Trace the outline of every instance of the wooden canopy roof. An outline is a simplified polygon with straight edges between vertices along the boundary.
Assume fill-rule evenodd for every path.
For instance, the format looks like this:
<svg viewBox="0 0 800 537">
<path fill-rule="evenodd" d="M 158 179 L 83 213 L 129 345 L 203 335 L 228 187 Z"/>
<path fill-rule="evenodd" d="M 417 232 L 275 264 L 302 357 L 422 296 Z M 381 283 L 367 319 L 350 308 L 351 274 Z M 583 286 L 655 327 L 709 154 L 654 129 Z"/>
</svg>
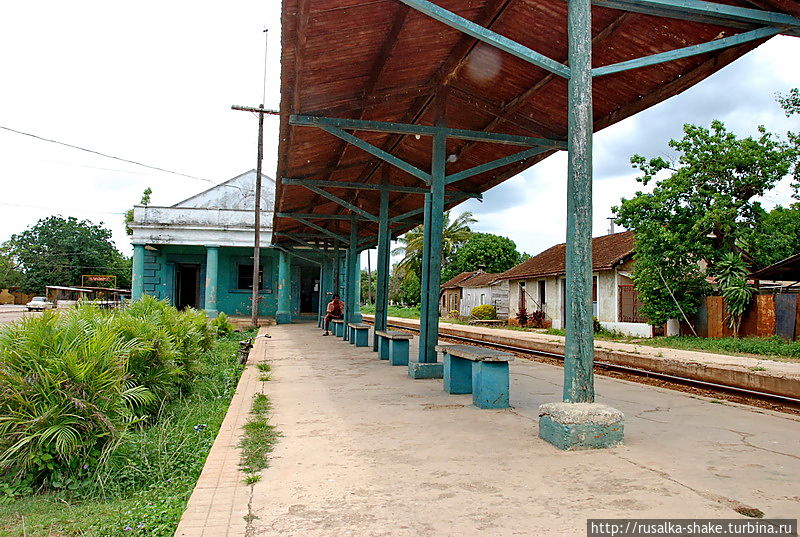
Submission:
<svg viewBox="0 0 800 537">
<path fill-rule="evenodd" d="M 396 0 L 283 0 L 282 19 L 281 121 L 273 243 L 287 241 L 281 233 L 314 234 L 315 230 L 279 213 L 352 214 L 348 210 L 305 187 L 283 181 L 288 178 L 379 184 L 385 180 L 395 185 L 423 187 L 425 183 L 317 127 L 290 125 L 290 114 L 430 125 L 442 117 L 450 128 L 497 132 L 564 141 L 567 134 L 567 80 L 448 26 Z M 636 1 L 596 0 L 593 9 L 593 66 L 599 67 L 710 41 L 752 30 L 753 24 L 722 25 L 713 19 L 685 20 L 607 7 Z M 598 131 L 687 89 L 762 43 L 764 38 L 714 52 L 594 78 L 594 128 Z M 563 64 L 567 57 L 567 3 L 563 0 L 433 0 L 438 5 Z M 430 171 L 431 137 L 373 132 L 354 132 L 360 138 L 426 171 Z M 455 139 L 447 139 L 448 175 L 521 151 L 522 147 Z M 548 152 L 447 185 L 448 191 L 481 193 L 540 161 Z M 379 211 L 379 191 L 325 188 L 329 192 L 374 215 Z M 791 0 L 726 0 L 723 4 L 800 15 L 800 2 Z M 390 212 L 393 217 L 421 207 L 424 199 L 420 193 L 391 192 Z M 313 219 L 315 224 L 343 236 L 350 232 L 348 219 Z M 360 222 L 360 236 L 377 235 L 377 223 Z M 394 229 L 395 234 L 412 226 L 403 223 Z"/>
</svg>

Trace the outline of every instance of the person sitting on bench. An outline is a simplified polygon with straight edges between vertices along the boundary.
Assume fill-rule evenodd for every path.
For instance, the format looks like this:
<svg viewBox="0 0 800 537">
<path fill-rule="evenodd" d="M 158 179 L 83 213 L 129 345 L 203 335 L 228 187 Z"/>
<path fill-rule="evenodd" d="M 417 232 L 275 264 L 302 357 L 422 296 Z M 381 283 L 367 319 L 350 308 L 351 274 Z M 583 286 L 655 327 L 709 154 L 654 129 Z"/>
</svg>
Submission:
<svg viewBox="0 0 800 537">
<path fill-rule="evenodd" d="M 328 304 L 326 310 L 326 315 L 324 319 L 324 325 L 325 331 L 323 336 L 329 336 L 329 325 L 332 319 L 343 319 L 343 313 L 345 306 L 344 302 L 340 300 L 340 296 L 338 294 L 334 294 L 333 299 Z"/>
</svg>

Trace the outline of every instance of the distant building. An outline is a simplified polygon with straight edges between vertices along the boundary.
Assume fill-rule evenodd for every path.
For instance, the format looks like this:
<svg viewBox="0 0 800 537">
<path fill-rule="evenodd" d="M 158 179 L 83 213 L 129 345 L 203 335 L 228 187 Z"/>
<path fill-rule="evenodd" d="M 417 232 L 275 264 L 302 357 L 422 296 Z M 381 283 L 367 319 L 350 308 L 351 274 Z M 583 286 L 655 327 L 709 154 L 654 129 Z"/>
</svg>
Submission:
<svg viewBox="0 0 800 537">
<path fill-rule="evenodd" d="M 460 312 L 462 293 L 462 288 L 459 284 L 465 280 L 479 273 L 481 271 L 469 271 L 461 273 L 442 284 L 441 287 L 440 313 L 443 317 L 454 311 Z"/>
<path fill-rule="evenodd" d="M 134 246 L 133 299 L 142 292 L 168 301 L 179 309 L 188 306 L 207 310 L 212 316 L 221 311 L 233 316 L 250 313 L 253 278 L 254 200 L 255 171 L 251 170 L 169 207 L 135 205 L 131 241 Z M 262 175 L 261 222 L 260 294 L 259 315 L 271 316 L 276 315 L 277 303 L 278 251 L 271 247 L 275 183 L 274 179 Z M 291 317 L 296 318 L 305 313 L 317 315 L 319 301 L 319 266 L 298 258 L 291 258 Z"/>
<path fill-rule="evenodd" d="M 508 319 L 509 305 L 508 281 L 500 279 L 501 274 L 486 273 L 482 271 L 463 272 L 442 285 L 442 294 L 440 304 L 440 313 L 445 315 L 452 311 L 458 311 L 461 316 L 469 317 L 473 308 L 480 305 L 489 304 L 495 307 L 499 319 Z"/>
<path fill-rule="evenodd" d="M 641 337 L 651 337 L 652 328 L 640 313 L 641 304 L 631 278 L 633 268 L 634 232 L 623 232 L 592 238 L 592 259 L 593 273 L 592 292 L 593 314 L 606 329 Z M 509 316 L 514 317 L 522 306 L 527 312 L 544 311 L 546 319 L 551 321 L 554 328 L 564 328 L 565 310 L 565 273 L 566 247 L 564 243 L 552 247 L 501 274 L 498 278 L 507 282 L 510 308 Z"/>
</svg>

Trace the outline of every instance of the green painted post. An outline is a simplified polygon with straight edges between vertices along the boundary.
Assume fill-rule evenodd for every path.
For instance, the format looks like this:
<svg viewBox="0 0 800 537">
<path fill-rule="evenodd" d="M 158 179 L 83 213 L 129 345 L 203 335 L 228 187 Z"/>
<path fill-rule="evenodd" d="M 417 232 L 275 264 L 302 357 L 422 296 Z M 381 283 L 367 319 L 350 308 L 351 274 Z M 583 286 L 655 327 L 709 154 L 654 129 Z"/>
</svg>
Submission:
<svg viewBox="0 0 800 537">
<path fill-rule="evenodd" d="M 352 269 L 353 273 L 353 312 L 351 318 L 351 322 L 358 323 L 362 322 L 363 318 L 360 310 L 361 288 L 361 267 L 360 263 L 361 259 L 361 253 L 356 246 L 354 249 L 355 252 Z"/>
<path fill-rule="evenodd" d="M 132 268 L 132 300 L 137 300 L 141 298 L 144 293 L 144 244 L 134 244 L 134 250 Z"/>
<path fill-rule="evenodd" d="M 219 246 L 206 246 L 207 257 L 206 262 L 205 301 L 204 308 L 208 316 L 212 318 L 218 316 L 217 304 L 218 282 L 219 250 Z"/>
<path fill-rule="evenodd" d="M 377 248 L 378 252 L 376 269 L 377 273 L 375 317 L 375 330 L 386 330 L 387 326 L 388 308 L 389 257 L 390 239 L 389 216 L 389 192 L 385 189 L 380 192 L 379 220 L 378 241 Z M 378 351 L 378 339 L 376 335 L 373 339 L 373 350 Z"/>
<path fill-rule="evenodd" d="M 591 294 L 592 274 L 592 148 L 593 126 L 591 55 L 591 0 L 569 0 L 568 5 L 568 39 L 571 76 L 568 83 L 568 170 L 566 264 L 566 327 L 564 385 L 563 401 L 573 403 L 594 402 L 593 366 L 594 350 Z"/>
<path fill-rule="evenodd" d="M 279 250 L 278 283 L 278 290 L 276 320 L 277 324 L 287 324 L 291 323 L 292 317 L 290 304 L 291 302 L 291 269 L 289 256 L 285 251 Z"/>
<path fill-rule="evenodd" d="M 345 287 L 345 323 L 354 322 L 354 315 L 356 312 L 355 300 L 356 294 L 356 281 L 354 281 L 355 269 L 357 262 L 358 253 L 357 249 L 358 229 L 357 221 L 352 219 L 350 229 L 350 243 L 347 250 L 344 269 Z"/>
<path fill-rule="evenodd" d="M 326 297 L 325 292 L 326 287 L 325 285 L 325 281 L 328 271 L 328 257 L 323 257 L 320 264 L 318 280 L 318 317 L 317 321 L 318 327 L 322 327 L 322 318 L 326 302 L 325 297 Z"/>
<path fill-rule="evenodd" d="M 425 344 L 427 348 L 426 355 L 427 362 L 435 362 L 437 358 L 435 347 L 438 341 L 439 301 L 443 223 L 446 156 L 446 133 L 443 128 L 433 136 L 433 149 L 431 181 L 430 210 L 430 219 L 426 224 L 426 232 L 430 234 L 429 245 L 429 265 L 426 286 L 426 337 Z"/>
<path fill-rule="evenodd" d="M 428 362 L 428 346 L 423 343 L 427 341 L 427 331 L 428 327 L 427 318 L 427 286 L 430 261 L 430 245 L 431 193 L 426 193 L 424 197 L 423 238 L 423 247 L 421 268 L 420 289 L 420 327 L 418 357 L 418 362 L 423 363 Z"/>
</svg>

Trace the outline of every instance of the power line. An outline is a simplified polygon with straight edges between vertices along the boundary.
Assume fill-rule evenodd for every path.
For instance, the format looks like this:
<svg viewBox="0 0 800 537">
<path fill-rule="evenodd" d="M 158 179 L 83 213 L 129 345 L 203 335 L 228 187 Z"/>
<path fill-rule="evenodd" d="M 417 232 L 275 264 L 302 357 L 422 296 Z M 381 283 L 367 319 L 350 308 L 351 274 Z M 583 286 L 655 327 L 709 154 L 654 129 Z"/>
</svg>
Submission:
<svg viewBox="0 0 800 537">
<path fill-rule="evenodd" d="M 132 160 L 119 157 L 60 141 L 47 138 L 30 133 L 21 131 L 0 125 L 0 129 L 37 139 L 43 141 L 79 150 L 104 157 L 128 163 L 147 168 L 192 179 L 217 184 L 209 179 L 194 176 L 146 164 Z"/>
<path fill-rule="evenodd" d="M 21 204 L 16 204 L 12 203 L 0 202 L 0 206 L 16 207 L 21 208 L 25 208 L 42 209 L 54 211 L 58 211 L 67 210 L 73 212 L 77 212 L 97 214 L 102 214 L 123 215 L 126 213 L 124 212 L 99 211 L 95 210 L 71 209 L 67 209 L 51 207 L 33 205 Z"/>
</svg>

